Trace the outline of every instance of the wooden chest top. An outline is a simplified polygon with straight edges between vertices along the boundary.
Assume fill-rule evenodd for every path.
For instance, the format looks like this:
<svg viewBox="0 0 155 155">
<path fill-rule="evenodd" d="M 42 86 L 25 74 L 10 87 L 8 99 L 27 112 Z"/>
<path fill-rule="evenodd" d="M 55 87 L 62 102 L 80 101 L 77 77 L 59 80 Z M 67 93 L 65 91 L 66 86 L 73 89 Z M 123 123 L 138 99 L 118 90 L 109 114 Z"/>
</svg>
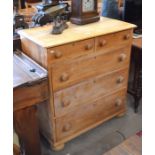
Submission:
<svg viewBox="0 0 155 155">
<path fill-rule="evenodd" d="M 69 28 L 65 30 L 64 31 L 62 34 L 58 35 L 52 35 L 51 33 L 52 29 L 52 25 L 46 25 L 42 27 L 40 27 L 29 29 L 19 31 L 19 34 L 22 36 L 20 37 L 25 37 L 35 43 L 42 47 L 47 48 L 56 46 L 68 43 L 82 40 L 98 36 L 108 34 L 125 30 L 135 28 L 133 27 L 137 27 L 135 25 L 131 24 L 121 21 L 113 19 L 102 17 L 101 17 L 99 22 L 89 24 L 81 26 L 78 26 L 68 22 Z"/>
</svg>

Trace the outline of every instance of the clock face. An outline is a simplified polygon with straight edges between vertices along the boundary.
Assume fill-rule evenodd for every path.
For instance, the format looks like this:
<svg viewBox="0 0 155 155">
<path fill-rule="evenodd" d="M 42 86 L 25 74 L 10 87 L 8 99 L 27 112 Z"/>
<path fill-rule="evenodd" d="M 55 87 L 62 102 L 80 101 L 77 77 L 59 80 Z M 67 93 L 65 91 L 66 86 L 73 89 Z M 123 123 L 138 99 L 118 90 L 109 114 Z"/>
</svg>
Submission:
<svg viewBox="0 0 155 155">
<path fill-rule="evenodd" d="M 95 2 L 94 1 L 96 0 L 82 0 L 82 11 L 85 12 L 89 12 L 94 11 L 95 7 Z"/>
</svg>

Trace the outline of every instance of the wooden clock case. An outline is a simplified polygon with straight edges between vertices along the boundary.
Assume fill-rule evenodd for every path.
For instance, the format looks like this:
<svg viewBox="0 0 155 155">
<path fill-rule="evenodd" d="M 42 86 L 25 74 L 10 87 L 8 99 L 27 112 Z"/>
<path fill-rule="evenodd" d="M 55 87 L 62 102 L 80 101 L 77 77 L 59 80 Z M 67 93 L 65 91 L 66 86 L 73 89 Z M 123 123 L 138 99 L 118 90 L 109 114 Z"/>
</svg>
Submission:
<svg viewBox="0 0 155 155">
<path fill-rule="evenodd" d="M 95 6 L 94 11 L 84 12 L 82 10 L 82 0 L 72 0 L 72 13 L 70 21 L 74 24 L 81 25 L 87 24 L 89 23 L 96 22 L 100 19 L 99 14 L 97 10 L 97 0 L 95 0 Z"/>
</svg>

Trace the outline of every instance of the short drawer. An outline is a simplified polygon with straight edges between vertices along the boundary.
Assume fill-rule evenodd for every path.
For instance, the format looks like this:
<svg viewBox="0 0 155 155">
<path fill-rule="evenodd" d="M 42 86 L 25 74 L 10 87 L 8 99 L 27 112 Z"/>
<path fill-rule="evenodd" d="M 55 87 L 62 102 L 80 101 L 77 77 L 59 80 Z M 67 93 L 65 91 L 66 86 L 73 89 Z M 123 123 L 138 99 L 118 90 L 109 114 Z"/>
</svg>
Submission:
<svg viewBox="0 0 155 155">
<path fill-rule="evenodd" d="M 54 63 L 56 61 L 64 59 L 70 57 L 76 57 L 87 54 L 88 53 L 94 52 L 94 47 L 95 47 L 94 43 L 94 39 L 88 39 L 86 40 L 85 40 L 77 42 L 72 43 L 59 46 L 48 49 L 48 63 Z"/>
<path fill-rule="evenodd" d="M 103 98 L 101 98 L 94 102 L 90 104 L 83 105 L 78 108 L 78 110 L 73 111 L 62 117 L 56 119 L 56 134 L 57 132 L 56 139 L 59 141 L 64 139 L 68 137 L 69 136 L 76 136 L 83 132 L 88 130 L 109 119 L 121 113 L 125 112 L 125 104 L 126 94 L 126 90 L 121 90 L 123 91 L 120 91 L 110 95 Z"/>
<path fill-rule="evenodd" d="M 64 115 L 68 113 L 74 109 L 78 108 L 80 104 L 81 105 L 84 104 L 89 103 L 96 100 L 96 99 L 101 97 L 107 94 L 123 88 L 127 87 L 128 75 L 128 68 L 125 68 L 125 69 L 115 72 L 112 73 L 105 76 L 104 75 L 100 75 L 98 76 L 82 82 L 73 86 L 61 90 L 55 93 L 54 94 L 54 101 L 55 113 L 56 117 Z"/>
<path fill-rule="evenodd" d="M 123 31 L 115 33 L 102 36 L 98 37 L 96 37 L 95 42 L 95 50 L 96 52 L 100 52 L 102 51 L 104 53 L 112 50 L 117 49 L 124 47 L 128 45 L 131 45 L 132 39 L 132 30 L 125 30 L 127 31 Z"/>
<path fill-rule="evenodd" d="M 106 74 L 109 72 L 126 67 L 128 67 L 130 58 L 130 49 L 129 47 L 127 48 L 119 49 L 119 50 L 111 52 L 109 52 L 105 54 L 99 53 L 95 53 L 91 54 L 88 56 L 84 56 L 80 58 L 75 59 L 71 59 L 62 63 L 58 63 L 54 65 L 52 65 L 50 69 L 52 77 L 52 82 L 53 90 L 56 91 L 57 91 L 61 89 L 72 85 L 88 78 L 91 77 L 101 74 Z"/>
</svg>

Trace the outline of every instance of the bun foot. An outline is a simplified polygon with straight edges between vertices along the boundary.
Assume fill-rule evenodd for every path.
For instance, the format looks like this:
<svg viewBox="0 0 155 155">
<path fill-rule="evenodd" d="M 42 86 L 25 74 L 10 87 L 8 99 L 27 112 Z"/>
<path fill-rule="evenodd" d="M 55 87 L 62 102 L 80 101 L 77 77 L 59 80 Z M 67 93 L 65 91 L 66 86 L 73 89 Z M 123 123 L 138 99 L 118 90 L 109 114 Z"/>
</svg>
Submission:
<svg viewBox="0 0 155 155">
<path fill-rule="evenodd" d="M 64 148 L 64 144 L 59 144 L 61 145 L 52 146 L 52 150 L 57 151 L 59 151 L 63 149 Z"/>
<path fill-rule="evenodd" d="M 122 113 L 116 116 L 117 117 L 120 118 L 118 117 L 123 117 L 125 114 L 126 113 Z"/>
</svg>

